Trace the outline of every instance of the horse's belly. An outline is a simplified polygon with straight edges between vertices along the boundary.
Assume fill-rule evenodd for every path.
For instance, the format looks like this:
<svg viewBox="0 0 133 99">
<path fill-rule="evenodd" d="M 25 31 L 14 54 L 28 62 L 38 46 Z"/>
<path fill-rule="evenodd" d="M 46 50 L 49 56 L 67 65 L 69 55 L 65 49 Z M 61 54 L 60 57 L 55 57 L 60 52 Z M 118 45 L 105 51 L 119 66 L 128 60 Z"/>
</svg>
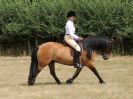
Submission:
<svg viewBox="0 0 133 99">
<path fill-rule="evenodd" d="M 59 49 L 61 50 L 59 51 L 60 50 L 56 51 L 56 53 L 53 58 L 54 58 L 55 61 L 62 64 L 71 65 L 73 64 L 73 58 L 70 54 L 70 53 L 69 49 L 63 49 L 65 50 L 61 49 L 63 50 Z"/>
<path fill-rule="evenodd" d="M 71 60 L 55 60 L 56 62 L 61 64 L 68 65 L 73 65 L 73 61 Z"/>
</svg>

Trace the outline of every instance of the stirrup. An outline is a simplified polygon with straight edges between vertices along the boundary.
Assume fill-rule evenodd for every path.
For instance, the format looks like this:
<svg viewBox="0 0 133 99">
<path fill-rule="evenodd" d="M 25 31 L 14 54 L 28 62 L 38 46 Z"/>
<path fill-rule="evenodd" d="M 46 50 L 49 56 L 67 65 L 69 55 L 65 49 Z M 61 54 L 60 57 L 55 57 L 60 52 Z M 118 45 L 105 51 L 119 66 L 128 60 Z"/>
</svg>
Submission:
<svg viewBox="0 0 133 99">
<path fill-rule="evenodd" d="M 74 67 L 77 68 L 82 68 L 82 66 L 78 63 L 76 63 Z"/>
</svg>

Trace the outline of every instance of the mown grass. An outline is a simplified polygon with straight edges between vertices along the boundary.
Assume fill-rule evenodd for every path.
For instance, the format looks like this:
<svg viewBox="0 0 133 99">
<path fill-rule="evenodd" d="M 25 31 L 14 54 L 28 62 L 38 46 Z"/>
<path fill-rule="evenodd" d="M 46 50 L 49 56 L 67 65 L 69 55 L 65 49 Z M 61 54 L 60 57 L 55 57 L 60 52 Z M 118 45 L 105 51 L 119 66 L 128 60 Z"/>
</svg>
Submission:
<svg viewBox="0 0 133 99">
<path fill-rule="evenodd" d="M 39 75 L 34 86 L 28 86 L 26 82 L 27 82 L 27 78 L 29 70 L 30 61 L 30 57 L 0 57 L 0 99 L 26 99 L 24 98 L 31 99 L 132 99 L 133 97 L 133 78 L 132 80 L 133 72 L 133 65 L 132 67 L 133 61 L 133 57 L 131 56 L 115 56 L 106 61 L 102 60 L 104 59 L 98 58 L 96 60 L 96 66 L 103 79 L 106 81 L 106 84 L 102 84 L 104 85 L 99 84 L 97 79 L 94 75 L 89 69 L 85 67 L 79 76 L 74 82 L 73 84 L 69 85 L 65 84 L 65 81 L 72 76 L 75 70 L 73 67 L 68 67 L 60 64 L 56 64 L 56 70 L 57 74 L 61 81 L 62 81 L 63 85 L 57 85 L 51 75 L 50 75 L 48 67 L 45 68 Z"/>
</svg>

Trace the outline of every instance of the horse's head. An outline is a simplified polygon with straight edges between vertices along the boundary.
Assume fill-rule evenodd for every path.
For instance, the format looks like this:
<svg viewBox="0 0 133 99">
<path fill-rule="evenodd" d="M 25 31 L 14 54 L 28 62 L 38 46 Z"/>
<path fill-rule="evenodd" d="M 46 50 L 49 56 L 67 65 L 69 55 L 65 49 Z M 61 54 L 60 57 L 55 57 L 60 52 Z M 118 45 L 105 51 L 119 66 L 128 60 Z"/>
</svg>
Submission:
<svg viewBox="0 0 133 99">
<path fill-rule="evenodd" d="M 92 56 L 93 51 L 95 51 L 102 56 L 104 60 L 110 59 L 109 58 L 111 54 L 113 42 L 113 40 L 106 37 L 88 37 L 90 38 L 85 38 L 84 40 L 85 44 L 88 54 L 89 57 L 93 57 Z"/>
<path fill-rule="evenodd" d="M 110 55 L 111 55 L 113 43 L 113 39 L 105 39 L 105 43 L 102 43 L 106 45 L 101 49 L 100 55 L 101 54 L 104 60 L 105 60 L 109 59 Z"/>
</svg>

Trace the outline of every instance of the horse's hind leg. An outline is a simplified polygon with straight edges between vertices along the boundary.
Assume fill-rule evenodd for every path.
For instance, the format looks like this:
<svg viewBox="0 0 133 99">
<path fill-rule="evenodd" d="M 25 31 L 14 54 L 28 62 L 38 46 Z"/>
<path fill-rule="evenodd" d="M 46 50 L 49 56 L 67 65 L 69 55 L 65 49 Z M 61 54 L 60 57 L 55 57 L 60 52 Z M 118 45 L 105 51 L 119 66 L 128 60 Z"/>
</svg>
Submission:
<svg viewBox="0 0 133 99">
<path fill-rule="evenodd" d="M 55 70 L 55 62 L 53 60 L 49 65 L 50 73 L 53 77 L 57 83 L 57 84 L 61 84 L 61 82 L 56 75 Z"/>
<path fill-rule="evenodd" d="M 76 77 L 77 79 L 77 77 L 81 71 L 83 69 L 81 68 L 77 68 L 77 69 L 75 73 L 72 78 L 68 79 L 66 82 L 67 84 L 71 84 Z"/>
<path fill-rule="evenodd" d="M 31 59 L 31 63 L 29 73 L 28 81 L 28 85 L 34 85 L 35 80 L 37 75 L 39 72 L 37 67 L 38 63 L 37 56 L 37 50 L 39 49 L 34 49 L 32 53 Z"/>
<path fill-rule="evenodd" d="M 30 85 L 34 85 L 36 78 L 39 72 L 37 69 L 37 66 L 36 66 L 32 68 L 31 68 L 29 73 L 28 82 L 29 87 Z"/>
</svg>

